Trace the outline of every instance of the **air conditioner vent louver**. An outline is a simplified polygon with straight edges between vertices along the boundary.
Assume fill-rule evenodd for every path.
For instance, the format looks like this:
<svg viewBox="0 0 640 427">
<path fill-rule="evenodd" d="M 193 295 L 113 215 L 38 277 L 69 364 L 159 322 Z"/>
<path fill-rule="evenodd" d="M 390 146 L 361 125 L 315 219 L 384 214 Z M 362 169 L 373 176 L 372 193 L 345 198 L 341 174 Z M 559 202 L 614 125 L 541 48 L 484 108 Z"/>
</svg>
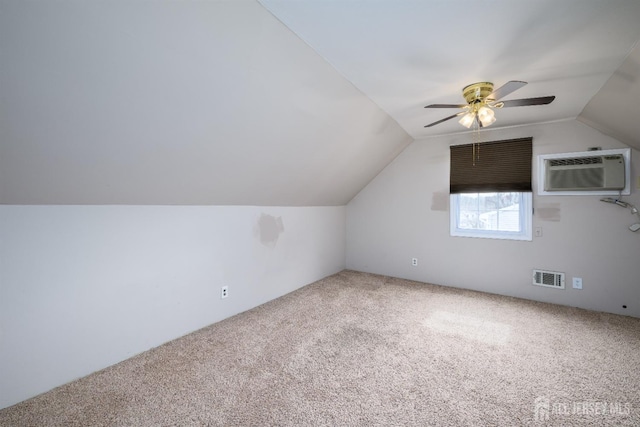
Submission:
<svg viewBox="0 0 640 427">
<path fill-rule="evenodd" d="M 557 272 L 541 270 L 533 270 L 533 284 L 539 286 L 549 287 L 559 289 L 565 289 L 565 274 L 561 272 Z"/>
<path fill-rule="evenodd" d="M 544 185 L 544 191 L 586 191 L 609 190 L 621 190 L 625 188 L 625 163 L 622 155 L 602 155 L 593 156 L 558 158 L 548 159 L 545 170 Z"/>
<path fill-rule="evenodd" d="M 557 166 L 578 165 L 599 164 L 603 164 L 603 159 L 602 155 L 597 157 L 589 157 L 573 158 L 555 159 L 549 160 L 550 166 Z"/>
</svg>

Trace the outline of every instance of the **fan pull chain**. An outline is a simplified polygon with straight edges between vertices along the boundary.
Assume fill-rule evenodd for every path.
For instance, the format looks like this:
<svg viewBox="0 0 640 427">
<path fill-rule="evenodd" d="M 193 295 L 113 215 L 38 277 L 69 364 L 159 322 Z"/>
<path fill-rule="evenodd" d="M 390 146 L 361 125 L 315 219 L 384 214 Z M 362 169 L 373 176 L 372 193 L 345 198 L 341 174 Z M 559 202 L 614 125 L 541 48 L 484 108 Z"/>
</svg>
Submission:
<svg viewBox="0 0 640 427">
<path fill-rule="evenodd" d="M 473 152 L 472 155 L 473 156 L 472 161 L 473 166 L 477 165 L 476 164 L 476 160 L 478 160 L 479 162 L 480 156 L 479 135 L 479 125 L 477 117 L 476 118 L 474 122 L 474 141 L 472 149 Z"/>
</svg>

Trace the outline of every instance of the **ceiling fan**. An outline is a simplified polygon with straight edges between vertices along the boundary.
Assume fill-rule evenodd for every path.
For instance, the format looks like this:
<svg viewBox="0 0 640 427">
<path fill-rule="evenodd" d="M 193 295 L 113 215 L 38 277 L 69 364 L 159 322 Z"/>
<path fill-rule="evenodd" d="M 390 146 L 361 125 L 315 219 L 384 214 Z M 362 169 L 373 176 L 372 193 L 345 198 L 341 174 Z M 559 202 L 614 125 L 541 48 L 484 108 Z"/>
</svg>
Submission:
<svg viewBox="0 0 640 427">
<path fill-rule="evenodd" d="M 550 104 L 555 98 L 555 96 L 550 96 L 502 101 L 499 100 L 524 86 L 528 83 L 521 81 L 510 81 L 494 91 L 494 85 L 490 82 L 479 82 L 467 86 L 462 90 L 463 96 L 468 104 L 433 104 L 425 106 L 424 108 L 460 108 L 464 110 L 427 125 L 424 127 L 430 127 L 449 120 L 458 116 L 463 116 L 458 122 L 469 129 L 475 121 L 480 128 L 489 126 L 496 121 L 494 109 L 509 107 L 540 105 Z"/>
</svg>

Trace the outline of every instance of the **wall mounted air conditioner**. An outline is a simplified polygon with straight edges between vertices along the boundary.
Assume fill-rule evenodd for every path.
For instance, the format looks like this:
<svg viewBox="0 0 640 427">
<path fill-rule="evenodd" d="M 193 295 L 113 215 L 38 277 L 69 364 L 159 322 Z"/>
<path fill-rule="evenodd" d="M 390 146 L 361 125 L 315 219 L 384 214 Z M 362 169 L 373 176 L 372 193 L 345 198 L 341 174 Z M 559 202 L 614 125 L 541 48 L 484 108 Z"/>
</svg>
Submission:
<svg viewBox="0 0 640 427">
<path fill-rule="evenodd" d="M 561 194 L 619 194 L 629 190 L 629 164 L 630 150 L 623 149 L 619 150 L 612 150 L 592 151 L 577 153 L 570 153 L 559 155 L 543 155 L 539 165 L 542 170 L 540 176 L 540 194 L 556 195 Z"/>
<path fill-rule="evenodd" d="M 547 159 L 545 182 L 545 191 L 614 190 L 622 190 L 625 186 L 625 167 L 623 155 L 617 154 L 615 155 L 604 155 L 584 157 L 553 159 Z"/>
</svg>

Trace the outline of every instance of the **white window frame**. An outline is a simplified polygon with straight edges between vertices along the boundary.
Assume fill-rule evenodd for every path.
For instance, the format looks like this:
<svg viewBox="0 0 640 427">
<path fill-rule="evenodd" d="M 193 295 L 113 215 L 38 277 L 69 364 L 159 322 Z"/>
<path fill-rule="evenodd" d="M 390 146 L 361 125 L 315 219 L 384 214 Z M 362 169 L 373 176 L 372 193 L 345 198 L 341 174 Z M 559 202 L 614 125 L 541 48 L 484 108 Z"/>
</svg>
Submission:
<svg viewBox="0 0 640 427">
<path fill-rule="evenodd" d="M 520 215 L 521 231 L 519 232 L 470 229 L 464 229 L 458 228 L 459 209 L 458 194 L 450 194 L 450 235 L 456 237 L 468 237 L 513 240 L 532 241 L 532 221 L 533 217 L 532 206 L 532 192 L 520 192 L 522 196 L 522 202 L 520 205 Z"/>
</svg>

